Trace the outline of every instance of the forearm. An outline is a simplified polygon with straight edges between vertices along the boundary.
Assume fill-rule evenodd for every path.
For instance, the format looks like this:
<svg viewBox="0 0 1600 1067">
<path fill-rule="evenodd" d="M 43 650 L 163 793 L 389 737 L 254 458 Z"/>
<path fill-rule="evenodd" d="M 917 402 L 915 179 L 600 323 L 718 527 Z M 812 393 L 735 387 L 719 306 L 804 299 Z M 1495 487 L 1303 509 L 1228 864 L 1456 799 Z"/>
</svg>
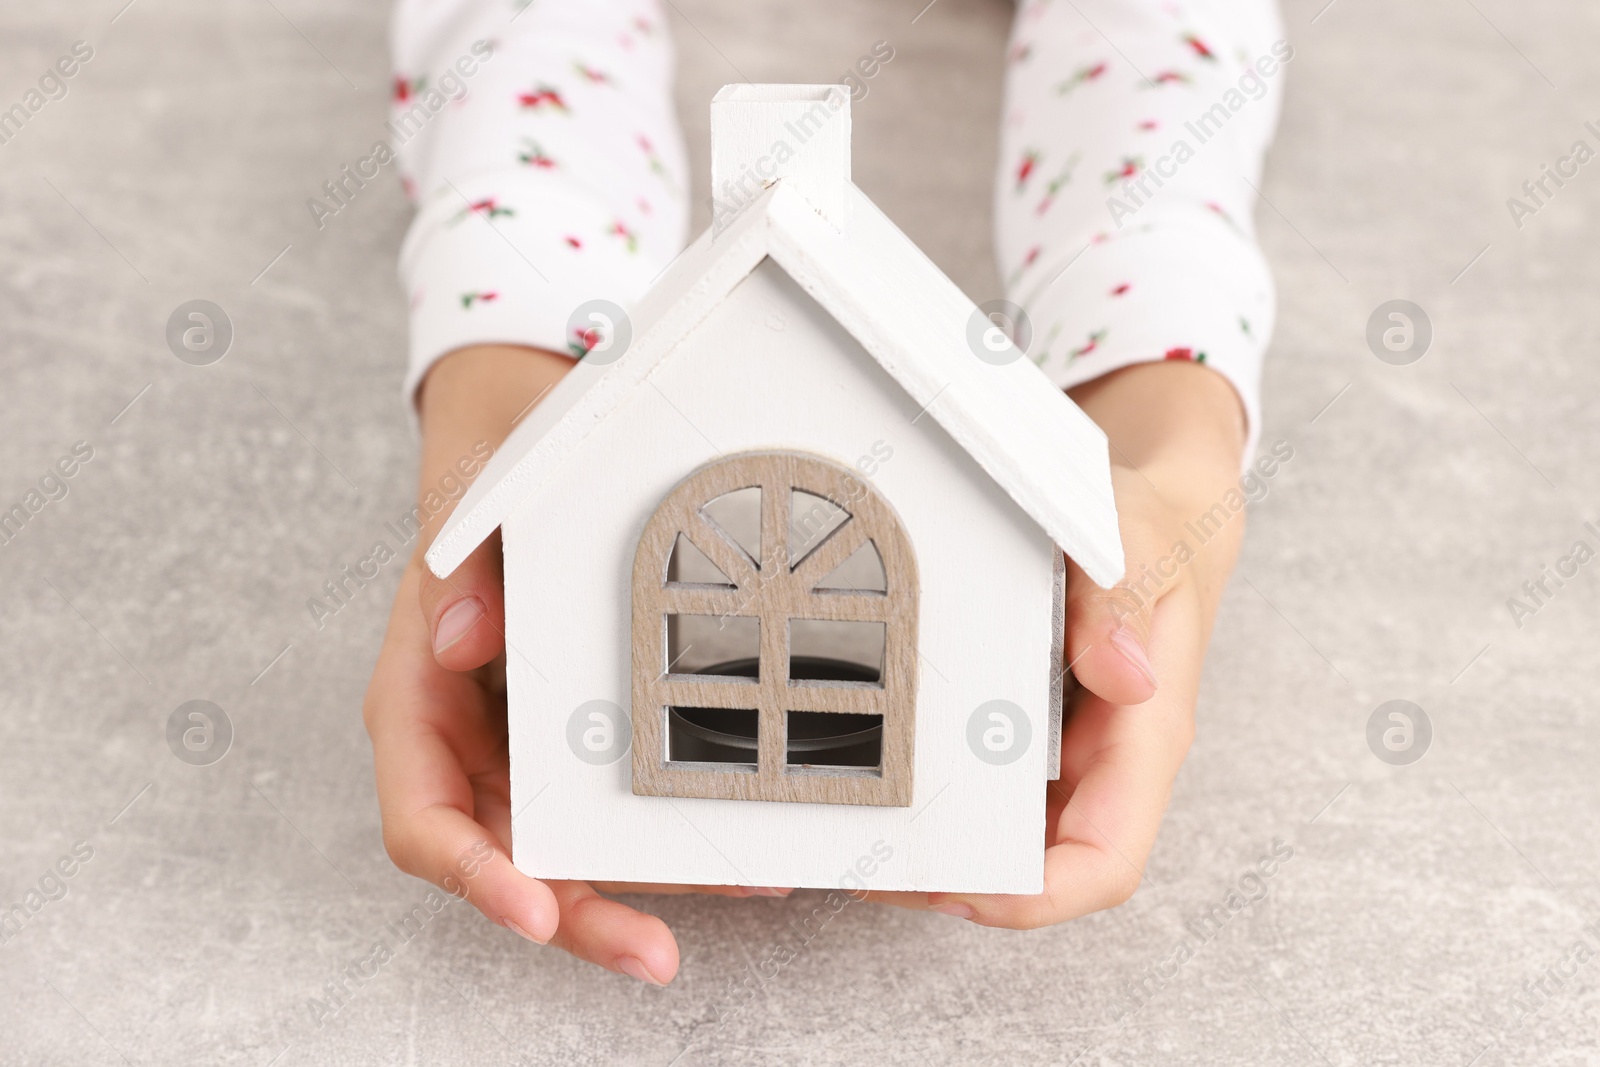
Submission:
<svg viewBox="0 0 1600 1067">
<path fill-rule="evenodd" d="M 1273 0 L 1196 1 L 1180 10 L 1155 0 L 1086 0 L 1072 5 L 1021 3 L 1007 65 L 1005 118 L 995 196 L 997 251 L 1009 298 L 1022 306 L 1032 323 L 1028 355 L 1060 386 L 1073 388 L 1131 365 L 1159 361 L 1205 365 L 1232 384 L 1244 432 L 1234 471 L 1259 429 L 1258 399 L 1261 358 L 1273 328 L 1274 300 L 1270 274 L 1254 238 L 1252 211 L 1283 83 L 1281 30 Z M 1203 375 L 1139 374 L 1125 382 L 1211 381 Z M 1153 396 L 1145 406 L 1146 417 L 1166 401 Z M 1185 403 L 1162 415 L 1182 418 Z"/>
<path fill-rule="evenodd" d="M 414 390 L 436 360 L 468 345 L 514 344 L 581 355 L 584 338 L 569 325 L 580 305 L 600 298 L 628 306 L 682 247 L 687 223 L 687 169 L 671 96 L 673 52 L 656 0 L 607 0 L 518 6 L 497 0 L 399 0 L 394 19 L 395 97 L 392 124 L 404 179 L 419 208 L 402 249 L 400 271 L 411 311 L 411 347 L 406 387 Z M 443 78 L 464 54 L 472 57 L 472 76 Z"/>
</svg>

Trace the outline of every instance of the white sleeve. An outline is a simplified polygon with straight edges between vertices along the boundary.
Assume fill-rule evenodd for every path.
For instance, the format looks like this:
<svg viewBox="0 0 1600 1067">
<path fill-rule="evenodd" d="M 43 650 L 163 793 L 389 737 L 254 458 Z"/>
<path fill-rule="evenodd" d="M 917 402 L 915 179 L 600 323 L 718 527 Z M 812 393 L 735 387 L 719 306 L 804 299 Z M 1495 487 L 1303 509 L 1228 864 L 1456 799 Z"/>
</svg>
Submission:
<svg viewBox="0 0 1600 1067">
<path fill-rule="evenodd" d="M 1189 358 L 1222 372 L 1241 396 L 1249 427 L 1248 463 L 1259 433 L 1261 360 L 1274 323 L 1274 293 L 1269 268 L 1255 241 L 1252 213 L 1264 157 L 1276 125 L 1286 64 L 1291 58 L 1274 0 L 1191 0 L 1180 5 L 1159 0 L 1026 0 L 1018 9 L 1008 57 L 1000 168 L 995 193 L 997 252 L 1008 298 L 1025 311 L 1032 336 L 1025 350 L 1063 389 L 1133 363 Z"/>
<path fill-rule="evenodd" d="M 581 356 L 584 338 L 568 326 L 576 309 L 597 298 L 629 306 L 684 245 L 688 217 L 687 170 L 671 92 L 674 58 L 665 21 L 654 0 L 398 0 L 391 29 L 395 71 L 388 143 L 394 145 L 403 184 L 419 208 L 401 249 L 400 276 L 411 307 L 411 338 L 406 390 L 409 398 L 434 360 L 463 345 L 494 342 L 523 344 Z"/>
</svg>

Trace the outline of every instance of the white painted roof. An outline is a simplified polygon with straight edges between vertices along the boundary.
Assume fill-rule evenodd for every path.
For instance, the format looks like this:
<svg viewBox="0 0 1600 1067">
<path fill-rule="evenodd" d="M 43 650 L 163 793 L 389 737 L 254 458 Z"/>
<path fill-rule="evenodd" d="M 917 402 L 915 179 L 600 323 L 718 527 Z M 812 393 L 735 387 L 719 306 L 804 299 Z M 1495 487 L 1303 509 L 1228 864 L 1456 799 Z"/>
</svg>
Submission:
<svg viewBox="0 0 1600 1067">
<path fill-rule="evenodd" d="M 1107 440 L 1101 430 L 1024 355 L 1003 366 L 981 361 L 968 345 L 968 326 L 976 306 L 857 187 L 847 181 L 844 225 L 837 229 L 780 179 L 715 237 L 708 230 L 667 269 L 631 314 L 634 336 L 628 351 L 607 367 L 580 362 L 512 432 L 462 501 L 425 556 L 435 575 L 447 576 L 530 495 L 538 491 L 565 457 L 581 447 L 585 438 L 765 258 L 770 257 L 855 338 L 920 406 L 945 429 L 1091 579 L 1107 588 L 1123 577 L 1124 562 L 1110 477 Z"/>
</svg>

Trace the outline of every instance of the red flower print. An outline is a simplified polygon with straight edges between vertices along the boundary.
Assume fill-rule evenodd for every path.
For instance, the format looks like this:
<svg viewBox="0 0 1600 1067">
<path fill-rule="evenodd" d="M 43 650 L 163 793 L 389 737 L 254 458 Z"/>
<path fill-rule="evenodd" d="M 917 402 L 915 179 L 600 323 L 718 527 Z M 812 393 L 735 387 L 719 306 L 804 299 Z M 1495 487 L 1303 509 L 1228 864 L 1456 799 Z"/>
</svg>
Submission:
<svg viewBox="0 0 1600 1067">
<path fill-rule="evenodd" d="M 1137 156 L 1124 157 L 1120 168 L 1105 173 L 1105 184 L 1110 185 L 1114 184 L 1118 181 L 1129 179 L 1137 175 L 1144 165 L 1141 157 Z"/>
<path fill-rule="evenodd" d="M 523 149 L 518 155 L 519 161 L 525 164 L 543 169 L 554 169 L 557 165 L 556 161 L 545 153 L 539 143 L 529 138 L 523 138 Z"/>
<path fill-rule="evenodd" d="M 471 215 L 478 214 L 491 221 L 498 217 L 514 217 L 515 213 L 513 209 L 501 206 L 495 198 L 491 197 L 472 203 L 451 219 L 449 225 L 455 225 Z"/>
<path fill-rule="evenodd" d="M 620 221 L 615 221 L 607 232 L 612 235 L 624 238 L 628 253 L 632 254 L 637 252 L 638 244 L 637 235 L 631 231 Z"/>
<path fill-rule="evenodd" d="M 1016 171 L 1016 190 L 1019 194 L 1027 181 L 1034 171 L 1041 157 L 1038 151 L 1030 149 L 1025 151 L 1024 155 Z"/>
<path fill-rule="evenodd" d="M 652 207 L 650 203 L 647 199 L 641 197 L 636 200 L 636 205 L 641 214 L 648 215 L 652 213 Z"/>
<path fill-rule="evenodd" d="M 426 76 L 408 80 L 403 77 L 395 76 L 393 83 L 392 99 L 395 104 L 405 104 L 417 95 L 425 91 L 428 84 Z"/>
<path fill-rule="evenodd" d="M 1098 79 L 1108 70 L 1106 62 L 1102 61 L 1092 65 L 1080 68 L 1069 78 L 1057 84 L 1056 90 L 1059 95 L 1066 95 L 1085 83 Z"/>
<path fill-rule="evenodd" d="M 1030 57 L 1032 53 L 1032 44 L 1027 42 L 1023 42 L 1015 45 L 1009 50 L 1007 58 L 1008 62 L 1013 63 L 1021 63 L 1027 61 Z"/>
<path fill-rule="evenodd" d="M 1074 170 L 1081 156 L 1075 152 L 1069 159 L 1061 172 L 1048 182 L 1045 189 L 1045 195 L 1036 208 L 1036 214 L 1041 216 L 1047 212 L 1052 205 L 1056 196 L 1063 187 L 1070 182 Z"/>
<path fill-rule="evenodd" d="M 1035 245 L 1026 252 L 1021 262 L 1007 280 L 1006 285 L 1008 289 L 1014 287 L 1026 271 L 1037 261 L 1043 250 L 1043 245 Z"/>
<path fill-rule="evenodd" d="M 1181 39 L 1192 49 L 1200 59 L 1216 62 L 1216 57 L 1212 51 L 1200 38 L 1193 34 L 1185 34 Z"/>
<path fill-rule="evenodd" d="M 1189 361 L 1203 364 L 1207 358 L 1204 352 L 1196 353 L 1189 347 L 1174 347 L 1165 353 L 1163 359 L 1167 361 Z"/>
<path fill-rule="evenodd" d="M 579 238 L 569 235 L 564 238 L 565 243 L 574 249 L 582 249 L 582 243 Z"/>
<path fill-rule="evenodd" d="M 1168 70 L 1157 73 L 1150 81 L 1156 86 L 1172 84 L 1189 84 L 1191 80 L 1189 76 L 1179 71 Z"/>
<path fill-rule="evenodd" d="M 590 67 L 581 62 L 574 62 L 574 68 L 577 73 L 591 83 L 596 84 L 609 85 L 614 83 L 608 74 Z"/>
<path fill-rule="evenodd" d="M 1069 354 L 1070 358 L 1075 359 L 1088 355 L 1095 351 L 1107 333 L 1107 329 L 1103 328 L 1089 334 L 1084 344 L 1071 350 Z"/>
<path fill-rule="evenodd" d="M 573 336 L 568 342 L 569 353 L 576 359 L 583 359 L 587 353 L 603 340 L 603 333 L 596 327 L 590 327 L 586 329 L 581 327 L 574 327 Z"/>
<path fill-rule="evenodd" d="M 1127 293 L 1131 288 L 1131 284 L 1125 282 L 1116 286 L 1110 291 L 1110 295 L 1115 296 L 1121 296 Z"/>
<path fill-rule="evenodd" d="M 645 36 L 653 35 L 655 28 L 653 24 L 646 18 L 642 16 L 635 16 L 632 21 L 632 24 L 637 31 Z"/>
<path fill-rule="evenodd" d="M 1159 124 L 1155 119 L 1147 119 L 1137 123 L 1137 128 L 1142 131 L 1152 131 L 1158 128 Z"/>
<path fill-rule="evenodd" d="M 1242 232 L 1237 224 L 1225 210 L 1220 205 L 1215 202 L 1207 202 L 1205 206 L 1223 220 L 1228 226 L 1236 231 Z"/>
<path fill-rule="evenodd" d="M 494 291 L 476 291 L 462 294 L 461 299 L 462 307 L 469 310 L 478 304 L 492 302 L 498 298 L 498 293 Z"/>
<path fill-rule="evenodd" d="M 662 178 L 664 182 L 668 180 L 665 166 L 649 138 L 641 132 L 636 137 L 636 142 L 645 154 L 650 171 L 657 176 Z"/>
<path fill-rule="evenodd" d="M 522 108 L 530 110 L 541 111 L 547 109 L 564 114 L 569 113 L 569 108 L 558 90 L 547 84 L 541 83 L 532 90 L 518 95 L 518 100 Z"/>
</svg>

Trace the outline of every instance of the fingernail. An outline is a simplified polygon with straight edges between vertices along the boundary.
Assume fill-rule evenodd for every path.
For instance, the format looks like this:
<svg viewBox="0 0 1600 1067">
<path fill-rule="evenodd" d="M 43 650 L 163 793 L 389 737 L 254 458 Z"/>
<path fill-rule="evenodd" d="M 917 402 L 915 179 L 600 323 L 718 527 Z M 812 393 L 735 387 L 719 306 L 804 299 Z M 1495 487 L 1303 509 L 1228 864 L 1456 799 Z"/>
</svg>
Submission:
<svg viewBox="0 0 1600 1067">
<path fill-rule="evenodd" d="M 975 915 L 974 909 L 969 905 L 959 902 L 950 902 L 931 906 L 930 910 L 943 914 L 963 919 L 972 919 Z"/>
<path fill-rule="evenodd" d="M 444 651 L 460 640 L 486 614 L 481 601 L 474 597 L 465 597 L 455 602 L 443 612 L 436 624 L 433 647 L 436 654 Z"/>
<path fill-rule="evenodd" d="M 1141 673 L 1154 689 L 1157 685 L 1153 668 L 1146 652 L 1142 645 L 1129 628 L 1123 626 L 1114 631 L 1110 638 L 1111 644 L 1121 653 L 1123 657 Z"/>
<path fill-rule="evenodd" d="M 548 945 L 548 940 L 542 940 L 532 935 L 513 920 L 506 918 L 501 920 L 502 925 L 522 937 L 539 945 Z"/>
<path fill-rule="evenodd" d="M 639 981 L 658 986 L 665 985 L 650 974 L 641 960 L 632 956 L 624 956 L 617 959 L 616 964 L 618 970 Z"/>
</svg>

